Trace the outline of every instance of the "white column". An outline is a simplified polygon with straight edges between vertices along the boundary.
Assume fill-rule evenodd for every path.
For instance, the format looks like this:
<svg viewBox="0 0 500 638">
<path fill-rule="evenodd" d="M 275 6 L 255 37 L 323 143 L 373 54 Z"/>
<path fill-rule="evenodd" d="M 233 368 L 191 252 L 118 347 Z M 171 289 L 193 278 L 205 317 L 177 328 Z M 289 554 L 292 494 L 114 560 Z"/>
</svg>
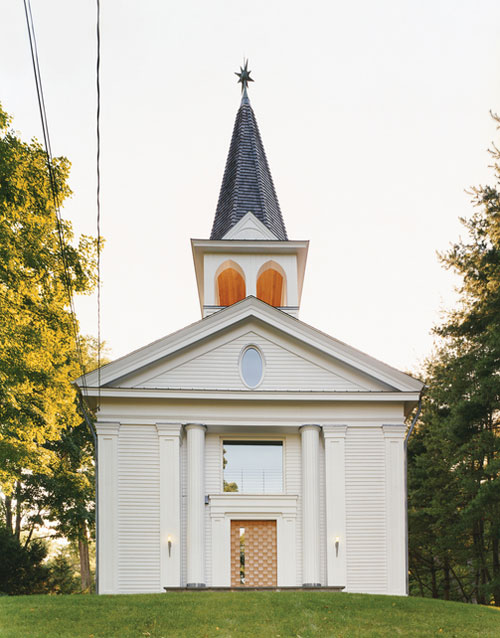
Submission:
<svg viewBox="0 0 500 638">
<path fill-rule="evenodd" d="M 407 426 L 401 425 L 382 425 L 385 442 L 386 488 L 386 535 L 387 557 L 387 580 L 388 594 L 407 595 L 406 552 L 406 510 L 404 440 Z"/>
<path fill-rule="evenodd" d="M 182 427 L 180 423 L 156 423 L 159 441 L 160 482 L 160 571 L 161 587 L 179 587 L 181 583 L 181 563 L 180 498 L 180 442 Z"/>
<path fill-rule="evenodd" d="M 118 438 L 120 423 L 110 423 L 96 422 L 96 428 L 98 439 L 98 526 L 97 549 L 98 575 L 98 594 L 113 594 L 118 593 L 118 565 L 117 556 L 118 544 L 117 540 L 118 524 Z"/>
<path fill-rule="evenodd" d="M 325 446 L 325 463 L 326 531 L 327 553 L 327 586 L 346 587 L 346 510 L 345 487 L 345 445 L 346 425 L 335 425 L 323 426 Z"/>
<path fill-rule="evenodd" d="M 189 424 L 185 427 L 187 434 L 187 587 L 197 588 L 205 586 L 205 558 L 204 554 L 205 534 L 204 476 L 205 456 L 205 436 L 206 426 L 199 424 Z"/>
<path fill-rule="evenodd" d="M 303 566 L 302 582 L 304 587 L 317 587 L 321 585 L 320 578 L 319 505 L 319 437 L 320 425 L 305 425 L 300 428 L 302 456 L 302 504 L 303 526 L 302 544 Z"/>
</svg>

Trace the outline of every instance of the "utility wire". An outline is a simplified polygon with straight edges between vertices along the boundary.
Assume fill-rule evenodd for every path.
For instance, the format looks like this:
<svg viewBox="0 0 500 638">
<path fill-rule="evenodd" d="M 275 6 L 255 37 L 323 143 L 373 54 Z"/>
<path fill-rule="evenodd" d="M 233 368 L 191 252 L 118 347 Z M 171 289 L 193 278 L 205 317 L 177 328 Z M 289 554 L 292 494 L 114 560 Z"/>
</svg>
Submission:
<svg viewBox="0 0 500 638">
<path fill-rule="evenodd" d="M 97 102 L 96 107 L 96 191 L 97 219 L 96 223 L 97 229 L 97 334 L 98 344 L 97 353 L 98 395 L 97 410 L 100 410 L 101 396 L 101 255 L 100 212 L 100 49 L 101 45 L 100 30 L 100 0 L 96 0 L 96 98 Z M 100 547 L 99 534 L 100 528 L 99 524 L 100 520 L 99 505 L 99 469 L 98 438 L 94 426 L 92 429 L 94 438 L 95 450 L 95 517 L 96 539 L 96 593 L 100 593 Z"/>
<path fill-rule="evenodd" d="M 39 62 L 36 36 L 30 0 L 23 0 L 24 4 L 34 75 L 43 136 L 46 155 L 50 187 L 56 215 L 56 224 L 60 251 L 63 268 L 63 280 L 67 294 L 76 346 L 80 367 L 83 373 L 82 382 L 83 389 L 87 389 L 85 377 L 86 368 L 83 356 L 71 285 L 71 277 L 64 242 L 63 225 L 59 201 L 57 182 L 54 169 L 49 129 Z M 88 419 L 87 411 L 82 401 L 82 406 L 86 420 Z M 98 343 L 98 351 L 100 351 L 100 343 Z"/>
<path fill-rule="evenodd" d="M 97 210 L 97 316 L 97 338 L 98 342 L 97 355 L 97 360 L 98 366 L 97 370 L 98 380 L 98 399 L 97 408 L 99 411 L 101 398 L 101 244 L 100 221 L 101 216 L 100 205 L 100 50 L 101 46 L 100 29 L 100 0 L 96 0 L 96 8 L 97 12 L 96 19 L 96 42 L 97 46 L 96 69 L 96 94 L 97 98 L 96 119 L 96 143 L 97 147 L 96 154 L 96 173 L 97 184 L 96 188 Z"/>
<path fill-rule="evenodd" d="M 30 0 L 23 0 L 24 4 L 34 75 L 43 136 L 46 155 L 50 187 L 56 215 L 56 224 L 60 251 L 63 268 L 63 280 L 67 294 L 78 359 L 82 373 L 82 386 L 86 394 L 87 389 L 85 376 L 86 368 L 83 356 L 71 285 L 71 277 L 64 243 L 63 226 L 59 201 L 57 183 L 54 170 L 51 144 L 40 69 L 34 24 Z M 80 403 L 85 420 L 95 440 L 95 433 L 92 422 L 85 404 L 79 394 Z"/>
<path fill-rule="evenodd" d="M 79 357 L 82 370 L 84 371 L 85 367 L 82 356 L 72 292 L 70 281 L 71 281 L 64 244 L 63 227 L 59 202 L 57 184 L 54 173 L 52 152 L 41 77 L 35 32 L 31 8 L 30 0 L 24 0 L 24 4 L 29 37 L 32 61 L 42 128 L 45 149 L 46 153 L 50 187 L 56 215 L 56 223 L 59 245 L 64 272 L 63 278 L 70 308 L 70 312 L 77 348 L 77 352 Z"/>
<path fill-rule="evenodd" d="M 43 135 L 50 185 L 56 216 L 56 223 L 61 256 L 64 272 L 63 279 L 67 293 L 78 358 L 82 372 L 81 383 L 84 395 L 88 396 L 86 378 L 86 368 L 82 352 L 81 343 L 73 298 L 69 268 L 64 244 L 63 227 L 59 202 L 57 184 L 54 172 L 52 151 L 39 62 L 36 38 L 30 0 L 23 0 L 24 4 L 30 47 Z M 100 21 L 99 17 L 100 9 L 99 0 L 97 0 L 97 229 L 98 235 L 97 239 L 98 301 L 98 358 L 99 400 L 100 398 L 100 374 L 101 352 L 100 325 L 100 174 L 99 168 L 100 150 L 100 133 L 99 129 L 100 109 L 100 88 L 99 77 L 100 55 Z M 78 396 L 84 419 L 93 438 L 95 453 L 96 543 L 98 535 L 98 509 L 97 505 L 98 495 L 98 443 L 97 434 L 87 407 L 80 391 Z M 96 565 L 96 587 L 99 592 L 99 571 Z"/>
</svg>

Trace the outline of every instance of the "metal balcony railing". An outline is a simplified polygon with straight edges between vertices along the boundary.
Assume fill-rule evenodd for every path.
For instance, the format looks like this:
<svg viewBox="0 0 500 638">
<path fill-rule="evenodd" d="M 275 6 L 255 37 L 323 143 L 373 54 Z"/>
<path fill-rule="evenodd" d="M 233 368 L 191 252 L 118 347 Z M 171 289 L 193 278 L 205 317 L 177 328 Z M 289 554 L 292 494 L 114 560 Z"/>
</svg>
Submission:
<svg viewBox="0 0 500 638">
<path fill-rule="evenodd" d="M 281 470 L 258 469 L 242 469 L 238 470 L 224 470 L 224 492 L 263 494 L 274 494 L 283 492 L 283 478 Z"/>
</svg>

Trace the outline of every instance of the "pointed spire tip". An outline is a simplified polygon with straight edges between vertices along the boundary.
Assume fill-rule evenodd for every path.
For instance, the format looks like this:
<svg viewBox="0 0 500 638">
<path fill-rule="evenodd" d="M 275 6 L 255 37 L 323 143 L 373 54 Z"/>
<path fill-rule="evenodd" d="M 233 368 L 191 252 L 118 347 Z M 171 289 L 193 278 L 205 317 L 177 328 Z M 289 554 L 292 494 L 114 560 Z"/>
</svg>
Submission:
<svg viewBox="0 0 500 638">
<path fill-rule="evenodd" d="M 250 102 L 246 87 L 245 88 L 243 91 L 241 101 L 241 105 L 249 105 L 250 103 Z"/>
</svg>

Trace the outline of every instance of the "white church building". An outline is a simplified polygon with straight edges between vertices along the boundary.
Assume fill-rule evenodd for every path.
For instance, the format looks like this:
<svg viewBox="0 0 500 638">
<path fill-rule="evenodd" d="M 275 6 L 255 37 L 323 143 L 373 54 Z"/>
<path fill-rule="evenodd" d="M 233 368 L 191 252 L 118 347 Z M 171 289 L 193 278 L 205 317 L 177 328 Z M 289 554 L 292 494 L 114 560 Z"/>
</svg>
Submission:
<svg viewBox="0 0 500 638">
<path fill-rule="evenodd" d="M 332 587 L 346 591 L 406 595 L 407 591 L 405 418 L 417 403 L 424 384 L 298 320 L 309 241 L 288 239 L 254 113 L 247 95 L 248 71 L 239 74 L 244 90 L 235 125 L 210 239 L 191 240 L 202 319 L 101 368 L 99 388 L 96 370 L 77 380 L 91 408 L 100 402 L 96 425 L 98 436 L 98 550 L 99 594 L 161 592 L 166 588 L 239 587 Z"/>
</svg>

